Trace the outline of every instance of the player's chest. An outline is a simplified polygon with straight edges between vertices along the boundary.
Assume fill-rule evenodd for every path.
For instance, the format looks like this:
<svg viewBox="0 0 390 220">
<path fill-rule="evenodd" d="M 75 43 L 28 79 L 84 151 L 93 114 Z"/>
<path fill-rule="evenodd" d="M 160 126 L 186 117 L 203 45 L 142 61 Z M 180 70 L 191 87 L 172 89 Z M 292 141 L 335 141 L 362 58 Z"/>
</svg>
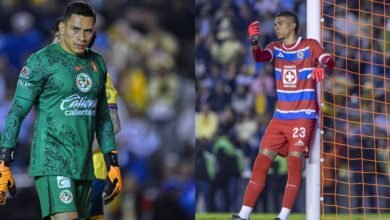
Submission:
<svg viewBox="0 0 390 220">
<path fill-rule="evenodd" d="M 91 60 L 84 60 L 86 61 L 75 62 L 71 64 L 67 64 L 59 63 L 49 68 L 51 73 L 48 78 L 46 83 L 46 87 L 49 92 L 53 93 L 57 93 L 65 95 L 72 94 L 77 94 L 91 96 L 97 96 L 100 92 L 104 85 L 104 80 L 102 71 L 98 66 L 95 61 Z"/>
<path fill-rule="evenodd" d="M 279 87 L 297 89 L 298 87 L 302 87 L 304 84 L 309 83 L 309 85 L 312 80 L 311 79 L 312 68 L 313 66 L 310 62 L 310 60 L 303 60 L 305 61 L 295 62 L 282 62 L 278 65 L 275 64 L 275 73 L 277 81 Z"/>
</svg>

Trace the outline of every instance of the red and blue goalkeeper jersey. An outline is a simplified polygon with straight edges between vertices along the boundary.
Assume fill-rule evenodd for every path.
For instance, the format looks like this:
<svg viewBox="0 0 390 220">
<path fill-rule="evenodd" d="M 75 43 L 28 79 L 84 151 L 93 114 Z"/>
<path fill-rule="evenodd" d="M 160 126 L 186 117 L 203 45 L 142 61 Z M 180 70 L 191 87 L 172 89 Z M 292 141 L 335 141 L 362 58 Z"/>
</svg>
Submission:
<svg viewBox="0 0 390 220">
<path fill-rule="evenodd" d="M 256 61 L 262 61 L 269 62 L 274 61 L 277 92 L 277 97 L 278 101 L 276 110 L 273 117 L 284 120 L 307 118 L 305 119 L 317 119 L 318 105 L 316 98 L 316 81 L 311 78 L 313 68 L 325 63 L 329 60 L 333 60 L 330 54 L 326 53 L 320 44 L 315 39 L 306 39 L 299 37 L 296 43 L 288 48 L 282 44 L 282 41 L 273 42 L 266 46 L 265 50 L 261 51 L 254 51 L 254 56 Z"/>
</svg>

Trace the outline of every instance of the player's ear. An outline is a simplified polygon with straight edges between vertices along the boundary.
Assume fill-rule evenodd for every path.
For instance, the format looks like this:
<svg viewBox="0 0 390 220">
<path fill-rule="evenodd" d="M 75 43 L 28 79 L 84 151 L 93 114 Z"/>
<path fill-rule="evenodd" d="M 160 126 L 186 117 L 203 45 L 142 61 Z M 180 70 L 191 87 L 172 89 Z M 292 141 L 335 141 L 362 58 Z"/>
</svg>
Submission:
<svg viewBox="0 0 390 220">
<path fill-rule="evenodd" d="M 64 35 L 65 33 L 65 24 L 62 20 L 58 25 L 59 30 L 60 34 L 60 35 Z"/>
<path fill-rule="evenodd" d="M 294 30 L 296 29 L 296 24 L 297 23 L 293 22 L 291 24 L 291 29 Z"/>
</svg>

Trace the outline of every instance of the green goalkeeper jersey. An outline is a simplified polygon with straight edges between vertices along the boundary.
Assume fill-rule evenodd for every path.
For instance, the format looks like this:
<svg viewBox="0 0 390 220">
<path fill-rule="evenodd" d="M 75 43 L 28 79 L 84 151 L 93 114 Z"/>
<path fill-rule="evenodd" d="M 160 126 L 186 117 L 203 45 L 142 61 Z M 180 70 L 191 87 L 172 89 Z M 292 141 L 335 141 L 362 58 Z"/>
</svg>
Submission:
<svg viewBox="0 0 390 220">
<path fill-rule="evenodd" d="M 106 67 L 102 57 L 88 49 L 84 56 L 73 55 L 63 50 L 59 43 L 50 45 L 30 56 L 20 73 L 12 106 L 6 121 L 0 143 L 0 147 L 12 148 L 16 145 L 21 123 L 34 104 L 36 112 L 35 128 L 32 145 L 29 172 L 31 176 L 41 176 L 56 175 L 65 176 L 75 179 L 93 179 L 94 177 L 91 147 L 95 133 L 103 154 L 116 149 L 112 122 L 110 117 L 105 89 L 106 73 Z"/>
</svg>

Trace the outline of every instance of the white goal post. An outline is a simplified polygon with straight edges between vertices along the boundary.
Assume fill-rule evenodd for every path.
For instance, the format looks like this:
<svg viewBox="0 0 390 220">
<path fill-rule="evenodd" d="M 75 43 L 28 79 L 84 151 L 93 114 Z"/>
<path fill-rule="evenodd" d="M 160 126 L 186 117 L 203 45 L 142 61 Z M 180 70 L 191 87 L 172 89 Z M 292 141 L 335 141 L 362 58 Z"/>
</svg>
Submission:
<svg viewBox="0 0 390 220">
<path fill-rule="evenodd" d="M 320 220 L 320 202 L 321 182 L 320 177 L 321 137 L 320 125 L 322 105 L 321 104 L 321 84 L 317 82 L 317 92 L 318 100 L 320 107 L 320 112 L 313 138 L 310 154 L 309 158 L 306 161 L 306 220 Z M 321 43 L 321 0 L 306 0 L 306 22 L 307 38 L 312 38 L 317 40 Z"/>
</svg>

